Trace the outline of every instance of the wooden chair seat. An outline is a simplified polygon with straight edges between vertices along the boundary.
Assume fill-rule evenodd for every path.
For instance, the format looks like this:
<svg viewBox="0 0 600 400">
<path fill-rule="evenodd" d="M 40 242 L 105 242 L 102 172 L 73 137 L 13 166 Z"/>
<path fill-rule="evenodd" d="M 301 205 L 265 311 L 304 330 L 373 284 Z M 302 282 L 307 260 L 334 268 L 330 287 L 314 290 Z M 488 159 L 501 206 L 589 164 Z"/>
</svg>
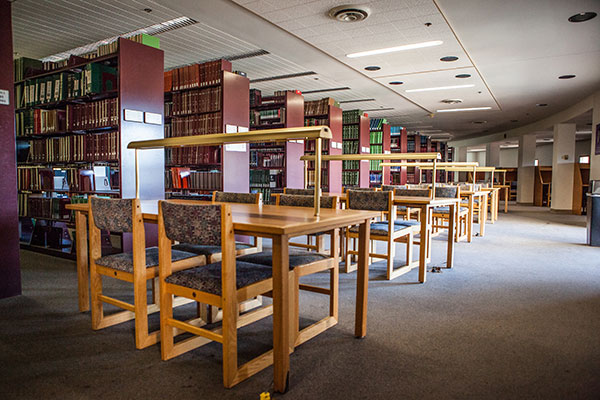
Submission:
<svg viewBox="0 0 600 400">
<path fill-rule="evenodd" d="M 389 232 L 389 226 L 390 226 L 388 222 L 378 221 L 380 222 L 372 222 L 370 228 L 370 232 L 371 236 L 388 236 Z M 395 221 L 394 226 L 394 232 L 399 232 L 405 229 L 409 230 L 413 229 L 414 233 L 419 233 L 419 226 L 410 224 L 411 225 L 403 225 L 402 222 L 412 222 L 410 221 Z M 350 228 L 350 232 L 355 233 L 359 232 L 359 226 L 354 226 Z M 414 220 L 419 225 L 421 224 Z"/>
<path fill-rule="evenodd" d="M 95 260 L 96 265 L 105 267 L 129 273 L 133 273 L 133 253 L 122 253 L 107 255 Z M 158 247 L 146 248 L 146 267 L 149 268 L 159 266 L 159 256 Z M 194 253 L 176 250 L 172 252 L 172 262 L 178 261 L 195 257 L 199 255 Z"/>
<path fill-rule="evenodd" d="M 441 214 L 448 215 L 449 213 L 450 208 L 449 206 L 445 206 L 443 207 L 438 207 L 434 208 L 433 212 L 434 216 L 436 214 Z M 468 207 L 460 207 L 459 213 L 468 213 Z"/>
<path fill-rule="evenodd" d="M 327 259 L 330 256 L 315 252 L 311 252 L 302 250 L 290 249 L 289 252 L 289 265 L 290 269 L 304 265 Z M 251 254 L 239 257 L 238 258 L 239 261 L 243 261 L 249 263 L 260 264 L 272 267 L 272 259 L 273 255 L 272 251 L 263 251 L 263 252 Z"/>
<path fill-rule="evenodd" d="M 221 297 L 222 291 L 222 278 L 221 261 L 203 266 L 183 270 L 173 273 L 164 280 L 168 283 L 216 295 Z M 236 289 L 240 289 L 247 286 L 272 278 L 272 268 L 264 265 L 245 262 L 238 259 L 236 262 Z"/>
</svg>

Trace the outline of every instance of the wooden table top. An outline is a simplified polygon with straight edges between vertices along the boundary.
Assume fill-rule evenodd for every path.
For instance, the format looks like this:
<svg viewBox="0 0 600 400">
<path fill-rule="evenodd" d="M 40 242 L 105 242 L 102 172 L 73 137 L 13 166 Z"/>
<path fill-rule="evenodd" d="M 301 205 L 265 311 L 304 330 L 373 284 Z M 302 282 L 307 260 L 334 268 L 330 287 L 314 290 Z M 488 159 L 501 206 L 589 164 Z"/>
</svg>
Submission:
<svg viewBox="0 0 600 400">
<path fill-rule="evenodd" d="M 488 192 L 486 191 L 481 190 L 479 191 L 461 191 L 460 193 L 461 197 L 462 195 L 469 196 L 484 196 L 488 194 Z"/>
<path fill-rule="evenodd" d="M 367 219 L 378 217 L 381 213 L 376 211 L 321 209 L 320 216 L 315 217 L 313 208 L 231 203 L 225 203 L 231 206 L 234 227 L 235 231 L 276 235 L 301 235 L 329 230 L 339 227 L 361 223 Z M 141 207 L 144 220 L 150 222 L 156 222 L 158 217 L 158 200 L 141 200 Z M 67 209 L 77 211 L 88 212 L 88 203 L 83 203 L 66 205 Z M 215 204 L 207 201 L 183 200 L 168 200 L 177 203 L 206 204 Z"/>
<path fill-rule="evenodd" d="M 411 204 L 418 205 L 427 205 L 436 207 L 441 206 L 449 205 L 455 203 L 457 203 L 461 200 L 457 198 L 438 198 L 432 199 L 428 197 L 408 196 L 394 196 L 394 204 L 399 205 L 407 205 Z"/>
</svg>

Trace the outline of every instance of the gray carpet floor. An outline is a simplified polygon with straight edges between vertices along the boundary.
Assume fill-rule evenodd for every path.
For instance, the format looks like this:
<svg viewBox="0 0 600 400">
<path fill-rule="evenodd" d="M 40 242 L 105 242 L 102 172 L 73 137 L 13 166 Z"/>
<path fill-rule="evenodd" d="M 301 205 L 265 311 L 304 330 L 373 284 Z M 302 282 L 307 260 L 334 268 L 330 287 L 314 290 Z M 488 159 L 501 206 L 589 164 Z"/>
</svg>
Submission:
<svg viewBox="0 0 600 400">
<path fill-rule="evenodd" d="M 548 213 L 547 209 L 513 206 L 509 214 L 501 214 L 498 223 L 487 226 L 485 237 L 456 245 L 454 269 L 428 275 L 427 284 L 417 284 L 417 270 L 391 281 L 382 280 L 386 270 L 382 262 L 372 265 L 370 272 L 368 336 L 360 340 L 353 337 L 356 273 L 340 275 L 340 324 L 299 347 L 291 357 L 290 391 L 284 395 L 276 394 L 274 398 L 309 399 L 600 399 L 600 248 L 585 247 L 584 217 Z M 0 300 L 0 399 L 243 399 L 259 399 L 259 393 L 272 389 L 272 367 L 231 389 L 222 388 L 220 344 L 211 344 L 166 362 L 161 361 L 159 346 L 135 350 L 132 322 L 92 332 L 89 313 L 77 312 L 75 263 L 29 252 L 22 252 L 23 296 Z M 271 318 L 239 331 L 241 363 L 272 347 Z M 321 295 L 301 295 L 302 325 L 317 319 L 327 311 Z M 432 265 L 442 266 L 445 259 L 445 235 L 434 239 Z M 132 295 L 128 286 L 106 280 L 106 293 L 130 300 Z M 327 280 L 323 273 L 308 278 L 307 283 L 324 284 Z M 151 327 L 158 328 L 158 317 L 151 318 Z"/>
</svg>

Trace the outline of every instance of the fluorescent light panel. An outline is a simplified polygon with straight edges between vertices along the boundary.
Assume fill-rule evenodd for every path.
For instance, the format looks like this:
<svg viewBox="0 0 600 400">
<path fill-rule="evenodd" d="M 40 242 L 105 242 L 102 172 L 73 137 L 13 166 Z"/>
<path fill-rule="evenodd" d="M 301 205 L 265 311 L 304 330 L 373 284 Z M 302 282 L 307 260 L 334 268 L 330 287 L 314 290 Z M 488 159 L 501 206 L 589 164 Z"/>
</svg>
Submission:
<svg viewBox="0 0 600 400">
<path fill-rule="evenodd" d="M 349 58 L 355 58 L 388 53 L 402 51 L 428 47 L 437 46 L 443 44 L 443 41 L 439 40 L 431 41 L 399 46 L 379 49 L 348 54 L 346 56 Z"/>
<path fill-rule="evenodd" d="M 490 107 L 474 107 L 470 108 L 463 108 L 447 109 L 437 110 L 436 112 L 440 113 L 447 112 L 455 112 L 470 111 L 489 110 L 492 108 Z"/>
<path fill-rule="evenodd" d="M 451 86 L 433 87 L 427 88 L 413 89 L 409 89 L 404 92 L 410 93 L 417 92 L 435 91 L 440 90 L 448 90 L 453 89 L 468 88 L 476 86 L 473 84 L 467 84 L 465 85 L 455 85 Z"/>
</svg>

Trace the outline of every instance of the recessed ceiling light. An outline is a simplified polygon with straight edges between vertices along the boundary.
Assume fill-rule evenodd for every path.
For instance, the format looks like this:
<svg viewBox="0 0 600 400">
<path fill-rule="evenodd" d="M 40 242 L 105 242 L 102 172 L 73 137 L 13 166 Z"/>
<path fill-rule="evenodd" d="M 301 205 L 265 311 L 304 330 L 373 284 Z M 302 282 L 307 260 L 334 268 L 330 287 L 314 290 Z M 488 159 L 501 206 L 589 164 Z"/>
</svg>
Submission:
<svg viewBox="0 0 600 400">
<path fill-rule="evenodd" d="M 466 85 L 456 85 L 450 86 L 436 87 L 413 89 L 406 90 L 407 93 L 418 92 L 432 91 L 441 90 L 446 90 L 464 88 L 474 87 L 476 85 L 472 84 L 468 84 Z"/>
<path fill-rule="evenodd" d="M 365 70 L 370 71 L 376 71 L 381 69 L 381 67 L 377 66 L 368 66 L 364 68 Z"/>
<path fill-rule="evenodd" d="M 572 74 L 568 74 L 566 75 L 562 75 L 557 78 L 559 79 L 571 79 L 576 77 L 576 75 Z"/>
<path fill-rule="evenodd" d="M 489 110 L 492 108 L 490 107 L 472 107 L 470 108 L 461 108 L 449 109 L 437 110 L 436 112 L 440 113 L 449 112 L 455 112 L 474 111 L 485 110 Z"/>
<path fill-rule="evenodd" d="M 145 8 L 142 10 L 148 13 L 151 13 L 152 11 L 153 10 L 149 8 Z"/>
<path fill-rule="evenodd" d="M 589 20 L 592 19 L 598 15 L 594 12 L 583 12 L 576 14 L 568 18 L 568 21 L 574 23 L 584 22 Z"/>
<path fill-rule="evenodd" d="M 432 41 L 418 43 L 399 46 L 359 52 L 345 55 L 349 58 L 354 58 L 367 56 L 380 54 L 384 54 L 394 52 L 409 50 L 421 48 L 436 46 L 443 44 L 443 41 L 440 40 Z"/>
<path fill-rule="evenodd" d="M 441 58 L 440 57 L 440 61 L 446 62 L 450 62 L 457 61 L 458 59 L 458 57 L 454 56 L 446 56 Z"/>
<path fill-rule="evenodd" d="M 472 76 L 469 74 L 459 74 L 454 77 L 456 78 L 463 79 L 467 78 L 469 78 Z"/>
<path fill-rule="evenodd" d="M 445 99 L 440 101 L 440 102 L 446 104 L 458 104 L 463 102 L 463 100 L 461 99 Z"/>
<path fill-rule="evenodd" d="M 392 81 L 388 83 L 391 85 L 401 85 L 405 82 L 401 81 Z"/>
<path fill-rule="evenodd" d="M 536 106 L 541 107 L 545 107 L 549 105 L 546 103 L 537 103 Z"/>
</svg>

